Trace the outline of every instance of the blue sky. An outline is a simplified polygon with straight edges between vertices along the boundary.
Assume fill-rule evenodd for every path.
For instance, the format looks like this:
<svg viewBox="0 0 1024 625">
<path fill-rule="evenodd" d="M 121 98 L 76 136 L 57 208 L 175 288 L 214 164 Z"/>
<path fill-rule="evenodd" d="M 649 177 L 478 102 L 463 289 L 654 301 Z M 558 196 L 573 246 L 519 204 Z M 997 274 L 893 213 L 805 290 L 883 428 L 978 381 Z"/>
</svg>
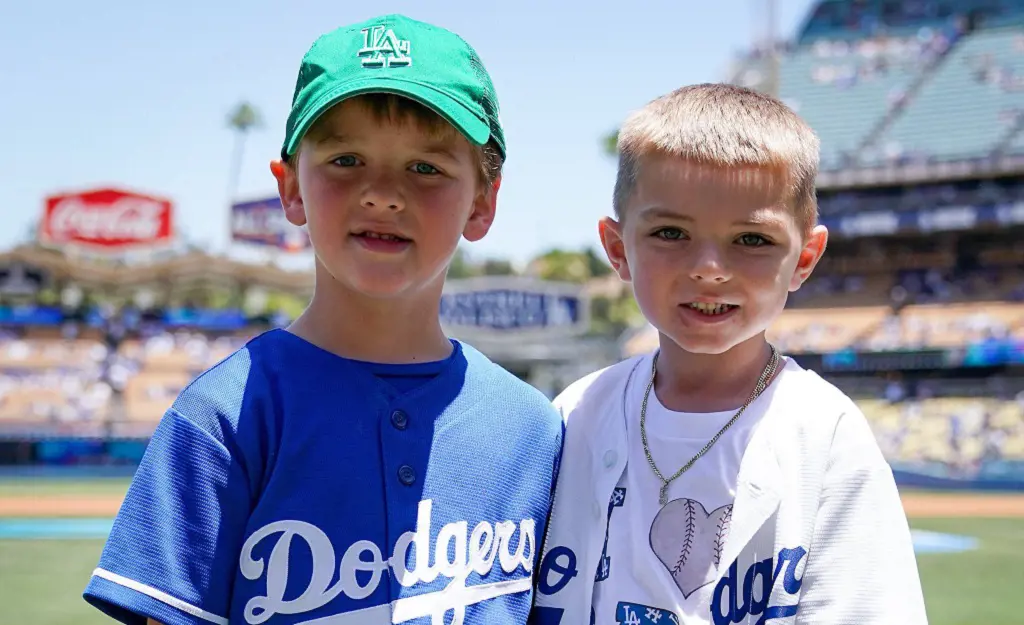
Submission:
<svg viewBox="0 0 1024 625">
<path fill-rule="evenodd" d="M 503 257 L 519 262 L 554 246 L 597 245 L 596 221 L 609 211 L 615 166 L 600 150 L 600 138 L 634 108 L 684 83 L 723 80 L 734 53 L 749 46 L 764 28 L 764 0 L 634 0 L 612 3 L 568 1 L 326 2 L 321 0 L 130 2 L 125 0 L 86 2 L 10 2 L 0 23 L 0 158 L 0 250 L 23 242 L 48 193 L 113 184 L 169 197 L 175 205 L 182 234 L 212 251 L 250 257 L 228 242 L 229 167 L 233 136 L 224 123 L 233 106 L 246 99 L 259 108 L 266 124 L 247 143 L 236 199 L 264 197 L 275 193 L 267 163 L 278 153 L 299 61 L 315 37 L 339 25 L 397 11 L 458 31 L 477 49 L 494 78 L 510 150 L 495 225 L 487 238 L 466 248 L 474 258 Z M 779 0 L 778 32 L 791 35 L 811 5 L 811 0 Z"/>
</svg>

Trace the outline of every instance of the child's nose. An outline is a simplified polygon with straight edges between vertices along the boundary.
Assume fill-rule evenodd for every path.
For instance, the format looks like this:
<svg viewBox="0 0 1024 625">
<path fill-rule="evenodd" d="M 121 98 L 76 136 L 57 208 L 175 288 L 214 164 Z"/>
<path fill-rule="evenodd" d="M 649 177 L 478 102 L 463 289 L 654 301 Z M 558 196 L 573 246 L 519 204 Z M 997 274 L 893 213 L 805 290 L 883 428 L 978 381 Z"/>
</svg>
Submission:
<svg viewBox="0 0 1024 625">
<path fill-rule="evenodd" d="M 718 283 L 728 281 L 730 274 L 722 255 L 715 245 L 708 244 L 701 247 L 697 250 L 691 270 L 691 278 L 697 281 Z"/>
<path fill-rule="evenodd" d="M 363 193 L 361 203 L 364 208 L 381 208 L 391 210 L 401 210 L 406 206 L 400 189 L 388 176 L 379 176 L 373 180 L 369 181 Z"/>
</svg>

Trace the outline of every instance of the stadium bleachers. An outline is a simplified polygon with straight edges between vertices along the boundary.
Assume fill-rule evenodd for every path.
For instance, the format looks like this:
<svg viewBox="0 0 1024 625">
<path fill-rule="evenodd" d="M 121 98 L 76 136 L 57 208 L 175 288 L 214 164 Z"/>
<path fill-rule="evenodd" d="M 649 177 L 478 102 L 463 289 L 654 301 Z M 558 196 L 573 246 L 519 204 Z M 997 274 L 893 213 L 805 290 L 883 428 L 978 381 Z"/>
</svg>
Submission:
<svg viewBox="0 0 1024 625">
<path fill-rule="evenodd" d="M 904 307 L 897 313 L 887 306 L 865 306 L 828 309 L 826 314 L 819 308 L 787 309 L 768 331 L 768 338 L 784 352 L 795 354 L 806 353 L 826 353 L 852 348 L 869 351 L 920 349 L 958 347 L 993 339 L 1018 339 L 1024 341 L 1024 304 L 1012 302 L 976 302 L 959 304 L 913 305 Z M 625 339 L 623 347 L 625 353 L 634 354 L 652 350 L 657 346 L 657 333 L 652 326 L 646 326 Z"/>
<path fill-rule="evenodd" d="M 781 95 L 816 131 L 821 139 L 823 164 L 826 168 L 839 166 L 843 154 L 852 154 L 875 125 L 910 86 L 932 55 L 939 54 L 942 48 L 915 38 L 853 42 L 839 41 L 829 42 L 821 41 L 809 47 L 799 48 L 783 59 L 780 68 Z"/>
<path fill-rule="evenodd" d="M 0 340 L 0 430 L 12 433 L 38 432 L 43 433 L 92 434 L 108 425 L 116 434 L 124 424 L 129 430 L 148 434 L 186 384 L 197 375 L 240 347 L 247 335 L 211 338 L 200 333 L 180 332 L 159 332 L 145 338 L 125 340 L 113 350 L 98 339 L 56 338 L 50 333 L 34 330 L 28 337 L 7 333 Z"/>
<path fill-rule="evenodd" d="M 1005 137 L 1016 121 L 1016 117 L 1024 107 L 1024 35 L 1018 27 L 974 32 L 962 40 L 926 79 L 918 93 L 912 97 L 887 131 L 873 141 L 874 150 L 862 156 L 861 161 L 870 164 L 917 155 L 934 160 L 948 160 L 988 156 Z"/>
<path fill-rule="evenodd" d="M 858 399 L 857 403 L 869 421 L 883 451 L 890 460 L 903 463 L 940 463 L 950 466 L 971 467 L 986 459 L 997 458 L 1010 461 L 1024 460 L 1024 400 L 981 399 L 970 397 L 940 397 L 927 399 L 911 399 L 895 402 L 879 399 Z"/>
<path fill-rule="evenodd" d="M 980 306 L 976 303 L 908 306 L 897 315 L 888 316 L 868 335 L 863 338 L 863 347 L 875 350 L 893 349 L 946 348 L 978 343 L 994 338 L 1024 338 L 1024 305 L 1004 302 L 990 302 Z"/>
<path fill-rule="evenodd" d="M 896 163 L 933 163 L 983 159 L 998 154 L 1024 154 L 1024 134 L 1021 130 L 1024 106 L 1024 4 L 1016 2 L 999 7 L 974 0 L 966 0 L 944 7 L 931 2 L 903 3 L 894 15 L 892 3 L 820 2 L 795 43 L 783 45 L 779 61 L 779 95 L 810 123 L 821 139 L 821 165 L 824 172 L 858 166 L 878 167 Z M 757 86 L 767 73 L 765 49 L 757 49 L 737 64 L 735 82 Z"/>
</svg>

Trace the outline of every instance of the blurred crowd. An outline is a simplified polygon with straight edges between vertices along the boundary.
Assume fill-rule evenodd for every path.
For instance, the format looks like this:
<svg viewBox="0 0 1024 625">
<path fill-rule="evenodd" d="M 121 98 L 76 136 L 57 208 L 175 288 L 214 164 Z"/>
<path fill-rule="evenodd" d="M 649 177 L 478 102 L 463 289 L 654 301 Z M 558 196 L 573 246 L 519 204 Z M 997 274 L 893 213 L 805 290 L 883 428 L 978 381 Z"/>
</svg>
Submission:
<svg viewBox="0 0 1024 625">
<path fill-rule="evenodd" d="M 915 37 L 895 37 L 881 36 L 855 40 L 818 40 L 809 48 L 814 60 L 810 73 L 811 80 L 816 84 L 834 86 L 840 89 L 847 89 L 885 77 L 895 72 L 905 75 L 913 75 L 928 67 L 944 55 L 962 34 L 958 28 L 935 29 L 926 27 L 921 29 Z M 899 106 L 905 96 L 905 84 L 892 87 L 887 96 L 889 106 Z"/>
<path fill-rule="evenodd" d="M 40 427 L 59 426 L 66 432 L 73 432 L 75 424 L 92 427 L 101 422 L 112 424 L 122 421 L 151 421 L 159 418 L 188 380 L 241 346 L 245 335 L 213 337 L 199 332 L 175 331 L 148 326 L 129 334 L 120 320 L 107 326 L 105 333 L 86 337 L 79 336 L 81 330 L 68 323 L 59 337 L 12 331 L 0 331 L 0 418 L 10 423 L 21 422 Z"/>
<path fill-rule="evenodd" d="M 970 206 L 977 207 L 1013 203 L 1024 197 L 1024 181 L 1019 178 L 1008 178 L 991 180 L 972 180 L 957 182 L 917 185 L 910 187 L 884 187 L 838 192 L 821 192 L 819 199 L 819 212 L 824 216 L 851 214 L 859 212 L 884 211 L 907 212 L 954 206 Z"/>
<path fill-rule="evenodd" d="M 883 452 L 890 461 L 912 466 L 931 465 L 940 466 L 946 475 L 969 478 L 974 477 L 984 469 L 991 472 L 993 464 L 1013 468 L 1008 463 L 1018 463 L 1017 471 L 1024 466 L 1024 379 L 995 377 L 982 384 L 975 380 L 940 379 L 908 382 L 893 375 L 885 386 L 873 397 L 860 397 L 858 403 L 871 424 Z"/>
</svg>

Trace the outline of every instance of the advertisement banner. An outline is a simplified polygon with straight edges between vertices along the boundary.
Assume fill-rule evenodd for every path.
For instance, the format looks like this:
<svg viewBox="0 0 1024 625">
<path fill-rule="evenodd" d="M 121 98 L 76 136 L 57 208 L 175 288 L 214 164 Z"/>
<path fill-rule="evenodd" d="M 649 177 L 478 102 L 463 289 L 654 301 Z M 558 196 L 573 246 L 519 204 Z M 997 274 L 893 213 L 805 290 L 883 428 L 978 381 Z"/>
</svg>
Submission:
<svg viewBox="0 0 1024 625">
<path fill-rule="evenodd" d="M 459 336 L 485 336 L 489 338 L 508 338 L 521 341 L 524 337 L 572 336 L 584 333 L 590 326 L 589 299 L 579 285 L 513 277 L 483 277 L 447 281 L 441 301 L 441 321 L 444 326 Z"/>
<path fill-rule="evenodd" d="M 846 215 L 825 215 L 819 221 L 828 228 L 833 235 L 843 238 L 882 236 L 900 233 L 929 233 L 943 231 L 968 231 L 978 228 L 999 228 L 1024 224 L 1024 201 L 1000 204 L 947 206 L 901 212 L 872 210 Z"/>
<path fill-rule="evenodd" d="M 279 198 L 277 196 L 265 199 L 237 203 L 231 206 L 231 241 L 266 247 L 271 247 L 288 252 L 298 252 L 310 248 L 310 242 L 306 230 L 289 223 L 285 217 Z"/>
<path fill-rule="evenodd" d="M 170 244 L 174 236 L 173 203 L 167 199 L 111 188 L 55 195 L 45 198 L 44 213 L 40 222 L 39 241 L 47 245 L 84 247 L 94 251 L 117 252 L 159 247 Z"/>
</svg>

